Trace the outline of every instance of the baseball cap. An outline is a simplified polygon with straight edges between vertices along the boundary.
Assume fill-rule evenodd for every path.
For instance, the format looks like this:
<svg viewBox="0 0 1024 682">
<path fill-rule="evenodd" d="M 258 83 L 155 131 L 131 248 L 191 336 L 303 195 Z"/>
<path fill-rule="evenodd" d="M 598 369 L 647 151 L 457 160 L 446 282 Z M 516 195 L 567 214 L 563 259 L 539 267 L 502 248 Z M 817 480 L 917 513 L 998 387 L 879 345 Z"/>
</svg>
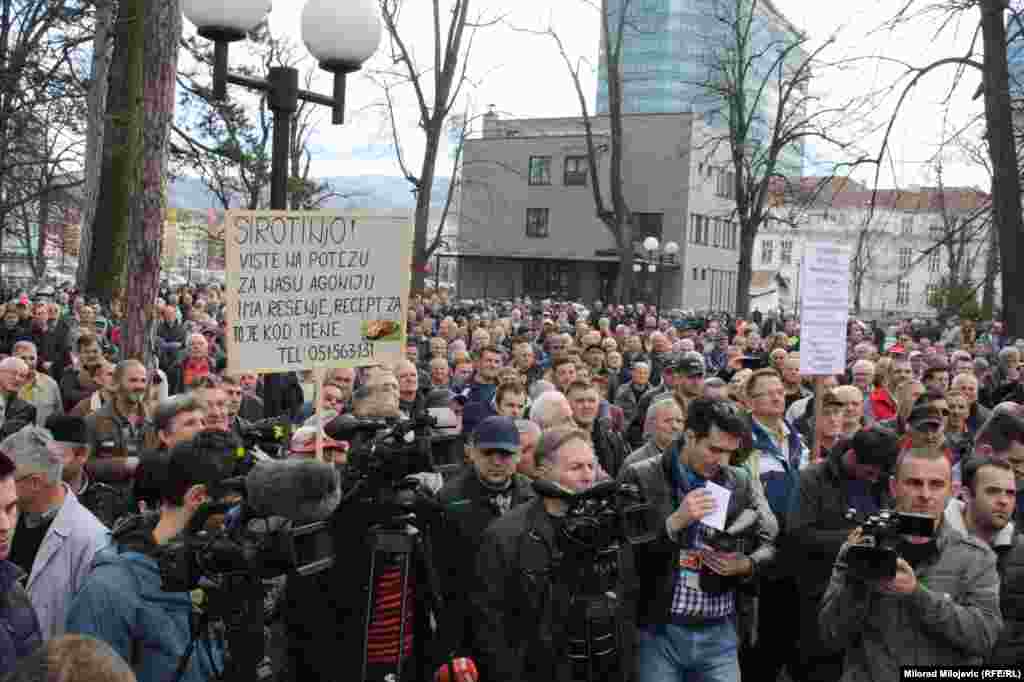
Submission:
<svg viewBox="0 0 1024 682">
<path fill-rule="evenodd" d="M 481 450 L 503 450 L 507 452 L 518 453 L 520 449 L 520 442 L 519 431 L 515 424 L 515 420 L 509 417 L 493 416 L 485 419 L 473 430 L 474 445 Z"/>
<path fill-rule="evenodd" d="M 690 376 L 705 373 L 705 367 L 703 361 L 694 357 L 682 357 L 674 362 L 671 367 L 674 372 L 681 373 Z"/>
<path fill-rule="evenodd" d="M 852 438 L 850 444 L 851 449 L 855 452 L 858 463 L 866 465 L 875 465 L 885 468 L 890 468 L 896 461 L 899 451 L 899 437 L 894 431 L 877 425 L 857 431 Z"/>
<path fill-rule="evenodd" d="M 62 460 L 61 456 L 55 446 L 55 441 L 50 432 L 43 428 L 33 425 L 29 425 L 9 436 L 0 443 L 0 449 L 15 465 L 18 470 L 29 469 L 35 471 L 49 471 L 54 463 Z"/>
<path fill-rule="evenodd" d="M 913 407 L 907 421 L 910 426 L 918 430 L 925 430 L 926 427 L 941 428 L 944 422 L 943 416 L 938 409 L 929 404 L 918 404 Z"/>
<path fill-rule="evenodd" d="M 50 415 L 45 422 L 45 427 L 52 435 L 54 440 L 58 442 L 78 444 L 85 445 L 88 441 L 88 434 L 84 418 L 62 415 Z"/>
<path fill-rule="evenodd" d="M 294 453 L 316 453 L 316 444 L 317 426 L 303 426 L 295 431 L 290 442 L 289 450 Z M 321 440 L 323 449 L 344 447 L 343 443 L 329 437 L 325 434 L 321 432 Z"/>
</svg>

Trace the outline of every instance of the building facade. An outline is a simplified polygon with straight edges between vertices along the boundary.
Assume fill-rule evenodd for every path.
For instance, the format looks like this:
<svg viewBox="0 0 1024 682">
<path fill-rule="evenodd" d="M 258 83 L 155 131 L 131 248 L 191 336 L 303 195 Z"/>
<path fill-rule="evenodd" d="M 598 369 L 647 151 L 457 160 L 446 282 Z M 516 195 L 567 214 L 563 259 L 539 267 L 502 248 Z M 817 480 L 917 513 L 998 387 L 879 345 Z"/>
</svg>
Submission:
<svg viewBox="0 0 1024 682">
<path fill-rule="evenodd" d="M 719 95 L 707 85 L 729 79 L 723 73 L 741 43 L 733 33 L 735 29 L 749 27 L 744 60 L 750 67 L 746 91 L 757 110 L 752 121 L 751 141 L 770 139 L 770 132 L 778 105 L 778 93 L 771 72 L 780 58 L 784 69 L 792 73 L 808 56 L 802 49 L 786 50 L 802 39 L 802 33 L 768 0 L 608 0 L 609 30 L 615 35 L 625 5 L 624 29 L 621 38 L 622 110 L 627 113 L 658 113 L 689 112 L 698 113 L 711 128 L 724 129 L 727 123 L 726 106 Z M 804 149 L 802 143 L 789 146 L 779 157 L 780 174 L 796 177 L 802 174 Z M 607 50 L 602 39 L 596 106 L 598 114 L 608 114 Z"/>
<path fill-rule="evenodd" d="M 801 293 L 800 270 L 805 244 L 812 242 L 836 242 L 848 245 L 851 251 L 851 309 L 859 296 L 861 316 L 876 319 L 892 316 L 919 318 L 934 318 L 933 296 L 950 272 L 949 244 L 956 250 L 963 269 L 960 274 L 977 286 L 980 301 L 989 246 L 985 212 L 990 197 L 974 189 L 913 188 L 906 190 L 880 190 L 876 193 L 852 182 L 836 193 L 826 192 L 806 209 L 780 202 L 772 210 L 777 217 L 763 225 L 754 244 L 751 310 L 797 312 Z"/>
<path fill-rule="evenodd" d="M 563 298 L 587 301 L 613 301 L 619 265 L 614 237 L 596 215 L 582 118 L 501 120 L 494 112 L 485 115 L 481 134 L 466 141 L 460 201 L 458 293 L 462 298 Z M 637 256 L 633 301 L 657 302 L 660 289 L 662 307 L 733 309 L 739 230 L 729 219 L 735 209 L 725 159 L 696 151 L 709 133 L 693 113 L 627 115 L 623 117 L 623 194 L 633 217 L 633 239 Z M 607 117 L 592 118 L 601 190 L 608 205 L 609 134 Z M 680 248 L 673 261 L 651 272 L 640 244 L 651 235 L 664 245 L 673 240 Z"/>
</svg>

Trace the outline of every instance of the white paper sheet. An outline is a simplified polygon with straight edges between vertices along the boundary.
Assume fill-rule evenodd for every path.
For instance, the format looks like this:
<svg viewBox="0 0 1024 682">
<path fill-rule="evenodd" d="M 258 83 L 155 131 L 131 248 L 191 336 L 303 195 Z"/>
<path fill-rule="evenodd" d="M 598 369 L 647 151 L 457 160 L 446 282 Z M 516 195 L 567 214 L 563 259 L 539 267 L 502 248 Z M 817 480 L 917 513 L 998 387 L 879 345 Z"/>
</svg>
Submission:
<svg viewBox="0 0 1024 682">
<path fill-rule="evenodd" d="M 703 489 L 715 500 L 715 510 L 702 518 L 701 522 L 705 525 L 723 532 L 725 527 L 726 514 L 731 494 L 730 490 L 709 480 Z"/>
</svg>

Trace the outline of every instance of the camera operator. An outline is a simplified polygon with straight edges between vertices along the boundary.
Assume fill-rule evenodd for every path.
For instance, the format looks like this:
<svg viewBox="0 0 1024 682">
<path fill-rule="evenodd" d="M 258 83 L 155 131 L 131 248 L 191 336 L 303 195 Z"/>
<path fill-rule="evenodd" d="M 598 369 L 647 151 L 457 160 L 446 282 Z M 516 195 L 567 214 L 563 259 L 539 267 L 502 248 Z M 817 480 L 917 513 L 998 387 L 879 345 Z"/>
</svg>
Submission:
<svg viewBox="0 0 1024 682">
<path fill-rule="evenodd" d="M 151 446 L 141 458 L 138 471 L 132 489 L 136 510 L 141 511 L 147 509 L 156 510 L 160 502 L 162 476 L 167 463 L 169 452 L 179 443 L 190 440 L 203 429 L 203 424 L 205 405 L 196 394 L 188 393 L 174 396 L 159 403 L 153 412 L 150 442 Z"/>
<path fill-rule="evenodd" d="M 553 643 L 555 591 L 563 595 L 570 586 L 555 584 L 550 575 L 557 536 L 563 522 L 567 502 L 549 497 L 538 497 L 513 509 L 484 530 L 478 553 L 472 599 L 477 650 L 481 652 L 481 679 L 496 682 L 549 682 L 566 679 L 564 668 L 569 661 L 556 659 Z M 544 431 L 536 456 L 539 477 L 551 481 L 572 492 L 581 492 L 593 486 L 596 478 L 597 461 L 587 433 L 572 427 Z"/>
<path fill-rule="evenodd" d="M 651 504 L 651 524 L 660 534 L 652 544 L 634 547 L 635 578 L 628 595 L 637 612 L 637 682 L 656 682 L 693 676 L 709 682 L 739 681 L 737 617 L 737 589 L 751 582 L 765 563 L 773 560 L 778 523 L 747 471 L 725 464 L 750 436 L 750 424 L 731 403 L 696 399 L 689 404 L 684 435 L 661 455 L 632 464 L 619 476 L 622 481 L 636 485 Z M 726 552 L 715 548 L 714 530 L 699 521 L 716 510 L 714 499 L 705 488 L 709 481 L 731 490 L 724 522 L 725 534 L 740 541 Z M 745 630 L 756 625 L 744 623 Z"/>
<path fill-rule="evenodd" d="M 82 590 L 73 600 L 67 617 L 67 632 L 94 636 L 110 644 L 132 667 L 140 682 L 167 682 L 191 640 L 192 597 L 186 592 L 162 592 L 158 559 L 163 547 L 184 531 L 199 508 L 206 502 L 220 498 L 219 485 L 234 472 L 234 440 L 227 433 L 205 430 L 191 440 L 176 445 L 171 451 L 161 489 L 160 513 L 135 516 L 119 527 L 112 537 L 113 544 L 100 552 Z M 206 682 L 224 668 L 222 646 L 207 633 L 199 633 L 202 638 L 193 651 L 182 678 L 182 682 Z"/>
<path fill-rule="evenodd" d="M 450 633 L 456 648 L 465 648 L 470 644 L 469 611 L 464 589 L 472 581 L 476 550 L 486 527 L 511 509 L 529 501 L 535 496 L 529 479 L 515 472 L 520 456 L 520 435 L 513 418 L 497 416 L 484 419 L 470 436 L 468 450 L 471 466 L 465 467 L 439 490 L 438 499 L 445 509 L 444 529 L 437 545 L 438 569 L 444 577 L 443 588 L 450 627 L 459 633 Z"/>
<path fill-rule="evenodd" d="M 845 650 L 843 682 L 900 679 L 900 666 L 980 664 L 990 653 L 1002 627 L 999 605 L 999 581 L 994 553 L 982 541 L 966 536 L 942 521 L 943 511 L 951 494 L 951 464 L 938 447 L 907 449 L 900 454 L 889 486 L 897 512 L 925 515 L 934 519 L 934 537 L 903 536 L 898 539 L 896 574 L 891 578 L 865 580 L 852 572 L 847 558 L 851 547 L 878 538 L 864 537 L 861 528 L 855 529 L 836 560 L 830 583 L 820 607 L 819 620 L 825 645 Z"/>
<path fill-rule="evenodd" d="M 802 470 L 797 492 L 787 515 L 788 539 L 783 554 L 799 584 L 799 646 L 788 668 L 794 682 L 811 681 L 834 682 L 841 677 L 843 654 L 826 651 L 819 636 L 818 607 L 828 585 L 835 559 L 855 524 L 845 516 L 851 508 L 862 514 L 873 514 L 888 506 L 888 495 L 884 485 L 898 454 L 898 435 L 882 426 L 873 426 L 856 432 L 851 440 L 840 443 L 823 459 Z"/>
</svg>

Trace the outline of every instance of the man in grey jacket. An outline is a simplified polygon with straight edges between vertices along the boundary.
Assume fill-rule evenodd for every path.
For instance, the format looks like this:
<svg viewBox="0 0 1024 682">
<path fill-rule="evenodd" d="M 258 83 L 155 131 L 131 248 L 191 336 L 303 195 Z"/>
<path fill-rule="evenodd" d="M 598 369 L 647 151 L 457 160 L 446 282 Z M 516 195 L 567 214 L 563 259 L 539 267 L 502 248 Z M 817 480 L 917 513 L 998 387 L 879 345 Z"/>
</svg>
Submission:
<svg viewBox="0 0 1024 682">
<path fill-rule="evenodd" d="M 819 615 L 825 645 L 846 650 L 842 682 L 900 679 L 900 666 L 980 664 L 993 648 L 1003 626 L 999 605 L 999 583 L 994 552 L 983 543 L 956 530 L 941 519 L 951 492 L 951 466 L 938 448 L 917 448 L 901 452 L 889 486 L 897 511 L 929 515 L 935 520 L 934 537 L 905 536 L 899 539 L 896 548 L 899 555 L 895 577 L 879 580 L 864 580 L 850 572 L 846 559 L 850 546 L 862 543 L 862 529 L 855 529 L 840 552 Z"/>
</svg>

